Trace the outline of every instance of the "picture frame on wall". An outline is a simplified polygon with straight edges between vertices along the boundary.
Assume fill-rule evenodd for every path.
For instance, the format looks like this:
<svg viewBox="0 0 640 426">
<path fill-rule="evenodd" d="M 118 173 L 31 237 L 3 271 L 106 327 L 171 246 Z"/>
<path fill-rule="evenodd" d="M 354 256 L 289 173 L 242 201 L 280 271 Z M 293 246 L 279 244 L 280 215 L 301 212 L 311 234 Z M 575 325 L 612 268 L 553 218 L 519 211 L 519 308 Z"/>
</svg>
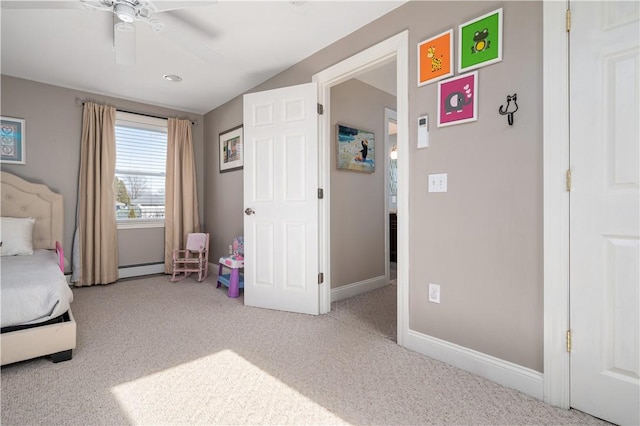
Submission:
<svg viewBox="0 0 640 426">
<path fill-rule="evenodd" d="M 503 35 L 503 9 L 501 8 L 464 23 L 459 26 L 458 43 L 458 72 L 461 73 L 496 63 L 502 61 Z"/>
<path fill-rule="evenodd" d="M 343 170 L 370 173 L 375 172 L 375 134 L 372 132 L 341 124 L 336 124 L 337 170 Z"/>
<path fill-rule="evenodd" d="M 418 69 L 418 87 L 438 81 L 451 76 L 454 74 L 453 57 L 454 59 L 453 48 L 453 29 L 451 29 L 421 42 L 417 45 Z"/>
<path fill-rule="evenodd" d="M 242 169 L 244 160 L 243 145 L 243 125 L 238 126 L 233 128 L 219 134 L 219 163 L 220 173 L 233 171 Z"/>
<path fill-rule="evenodd" d="M 26 128 L 24 119 L 1 116 L 0 118 L 1 122 L 0 127 L 0 163 L 13 164 L 26 164 Z"/>
<path fill-rule="evenodd" d="M 438 83 L 438 95 L 437 126 L 441 127 L 477 121 L 478 117 L 478 71 L 473 71 Z"/>
</svg>

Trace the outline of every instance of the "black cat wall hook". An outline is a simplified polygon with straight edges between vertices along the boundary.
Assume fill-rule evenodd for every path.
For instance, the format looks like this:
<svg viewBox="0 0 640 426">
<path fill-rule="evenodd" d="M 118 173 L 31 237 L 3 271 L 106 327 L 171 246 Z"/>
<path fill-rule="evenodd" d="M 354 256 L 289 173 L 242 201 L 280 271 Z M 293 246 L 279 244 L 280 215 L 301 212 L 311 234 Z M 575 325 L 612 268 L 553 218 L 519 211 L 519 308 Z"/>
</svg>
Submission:
<svg viewBox="0 0 640 426">
<path fill-rule="evenodd" d="M 513 125 L 513 114 L 518 110 L 517 99 L 517 94 L 514 93 L 513 95 L 507 95 L 507 104 L 505 109 L 502 104 L 499 108 L 499 113 L 502 115 L 507 115 L 508 123 L 509 125 Z M 513 100 L 513 104 L 512 111 L 509 111 L 510 108 L 510 104 Z"/>
</svg>

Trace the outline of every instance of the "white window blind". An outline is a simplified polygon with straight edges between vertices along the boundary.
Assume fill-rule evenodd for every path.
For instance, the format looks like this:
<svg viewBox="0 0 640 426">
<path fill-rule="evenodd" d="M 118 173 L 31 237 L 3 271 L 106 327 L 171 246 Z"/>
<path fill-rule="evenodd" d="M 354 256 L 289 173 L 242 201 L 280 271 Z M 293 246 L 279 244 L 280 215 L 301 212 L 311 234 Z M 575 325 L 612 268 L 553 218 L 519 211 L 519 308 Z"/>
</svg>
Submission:
<svg viewBox="0 0 640 426">
<path fill-rule="evenodd" d="M 120 222 L 163 221 L 165 208 L 165 189 L 167 138 L 167 120 L 122 112 L 118 111 L 116 115 L 116 179 L 115 183 L 116 201 L 116 218 Z"/>
</svg>

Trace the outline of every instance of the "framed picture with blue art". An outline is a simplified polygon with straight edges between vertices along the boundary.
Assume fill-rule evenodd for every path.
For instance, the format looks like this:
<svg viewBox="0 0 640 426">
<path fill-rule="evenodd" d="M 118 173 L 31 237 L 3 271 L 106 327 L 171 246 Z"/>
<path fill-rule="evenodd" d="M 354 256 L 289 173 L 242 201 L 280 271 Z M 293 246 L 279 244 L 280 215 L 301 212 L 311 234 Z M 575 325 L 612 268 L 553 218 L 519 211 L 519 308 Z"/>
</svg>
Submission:
<svg viewBox="0 0 640 426">
<path fill-rule="evenodd" d="M 337 153 L 337 170 L 344 170 L 371 173 L 375 172 L 375 136 L 373 132 L 368 131 L 340 124 L 337 124 L 337 135 L 336 139 Z"/>
<path fill-rule="evenodd" d="M 26 148 L 25 119 L 6 117 L 0 117 L 1 122 L 0 129 L 0 162 L 11 164 L 26 164 Z"/>
<path fill-rule="evenodd" d="M 220 173 L 233 171 L 242 169 L 244 161 L 243 144 L 243 125 L 238 126 L 219 134 L 219 165 Z"/>
<path fill-rule="evenodd" d="M 503 9 L 501 8 L 464 23 L 459 26 L 458 44 L 458 72 L 461 73 L 475 69 L 502 61 L 503 29 Z"/>
<path fill-rule="evenodd" d="M 470 73 L 459 75 L 455 77 L 438 83 L 438 95 L 437 126 L 441 127 L 465 123 L 477 120 L 478 102 L 478 72 L 475 71 Z"/>
</svg>

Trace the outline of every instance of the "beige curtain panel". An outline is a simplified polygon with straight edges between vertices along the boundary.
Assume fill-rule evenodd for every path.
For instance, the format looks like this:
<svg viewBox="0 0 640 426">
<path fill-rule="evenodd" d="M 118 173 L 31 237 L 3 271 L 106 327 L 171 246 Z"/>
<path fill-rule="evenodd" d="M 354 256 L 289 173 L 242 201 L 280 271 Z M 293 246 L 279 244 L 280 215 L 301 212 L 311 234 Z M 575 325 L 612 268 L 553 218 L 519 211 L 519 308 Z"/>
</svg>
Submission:
<svg viewBox="0 0 640 426">
<path fill-rule="evenodd" d="M 200 232 L 195 168 L 192 138 L 191 121 L 184 119 L 168 118 L 167 157 L 165 195 L 165 273 L 172 274 L 172 253 L 174 249 L 184 248 L 188 233 Z"/>
<path fill-rule="evenodd" d="M 114 184 L 116 155 L 115 136 L 115 119 L 116 111 L 114 107 L 100 105 L 87 101 L 84 105 L 82 137 L 80 175 L 79 182 L 79 233 L 78 238 L 80 262 L 80 278 L 75 286 L 86 286 L 116 282 L 118 277 L 117 229 L 116 225 Z"/>
</svg>

